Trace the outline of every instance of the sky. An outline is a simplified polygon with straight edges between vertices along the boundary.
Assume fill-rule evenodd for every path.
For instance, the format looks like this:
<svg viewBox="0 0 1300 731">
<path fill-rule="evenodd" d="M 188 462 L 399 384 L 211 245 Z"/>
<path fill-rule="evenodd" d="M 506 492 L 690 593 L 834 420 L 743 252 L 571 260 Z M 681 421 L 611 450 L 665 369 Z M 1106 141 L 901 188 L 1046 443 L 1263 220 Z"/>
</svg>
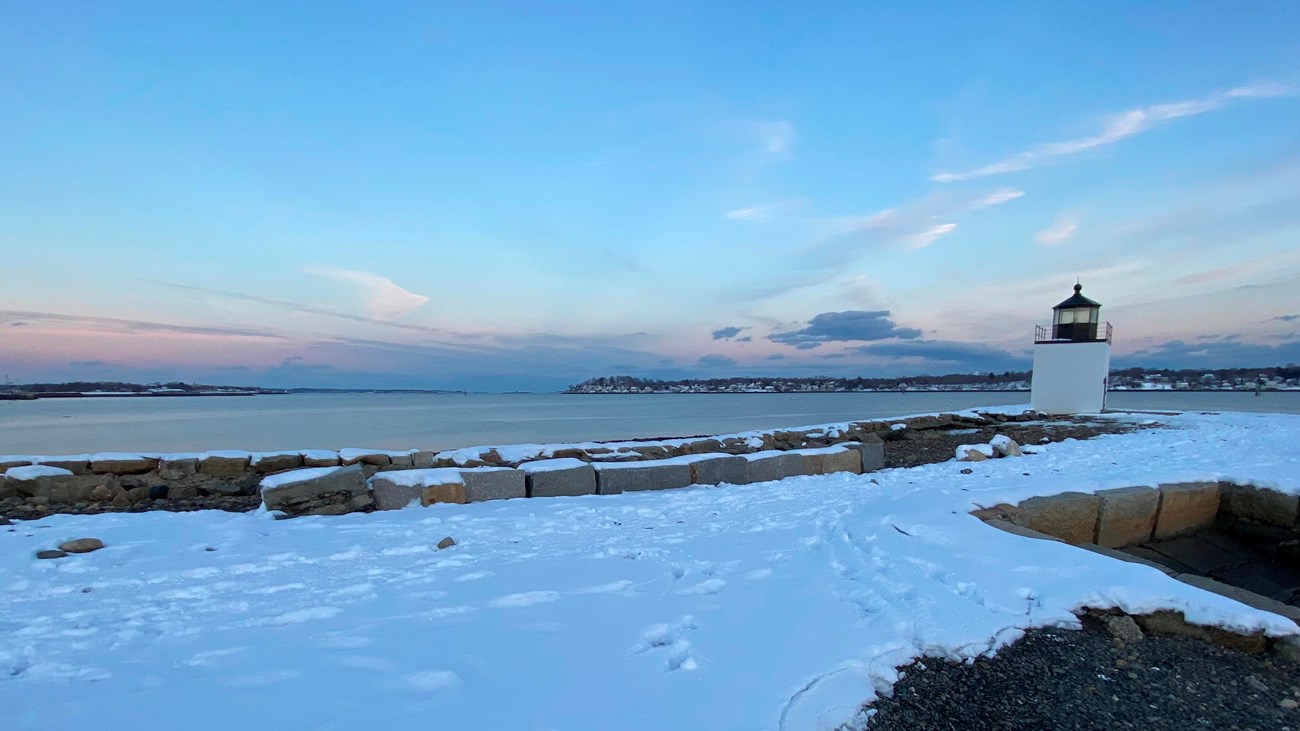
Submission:
<svg viewBox="0 0 1300 731">
<path fill-rule="evenodd" d="M 1034 331 L 1079 280 L 1114 328 L 1115 366 L 1250 367 L 1300 362 L 1300 4 L 1290 3 L 646 3 L 0 2 L 0 374 L 17 382 L 79 380 L 180 381 L 270 386 L 556 390 L 594 376 L 686 377 L 939 374 L 1027 369 Z"/>
</svg>

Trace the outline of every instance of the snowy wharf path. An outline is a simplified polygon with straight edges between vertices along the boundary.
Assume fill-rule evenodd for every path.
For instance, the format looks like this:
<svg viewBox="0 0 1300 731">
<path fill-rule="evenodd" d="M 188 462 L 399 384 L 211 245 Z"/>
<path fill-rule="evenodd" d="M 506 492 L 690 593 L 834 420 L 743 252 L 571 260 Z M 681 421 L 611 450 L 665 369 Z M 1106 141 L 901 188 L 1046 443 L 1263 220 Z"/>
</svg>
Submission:
<svg viewBox="0 0 1300 731">
<path fill-rule="evenodd" d="M 897 681 L 897 667 L 921 655 L 969 658 L 1005 646 L 1033 626 L 1078 626 L 1072 611 L 1087 605 L 1141 613 L 1163 608 L 1181 610 L 1194 622 L 1281 635 L 1297 633 L 1294 623 L 1182 584 L 1147 566 L 1120 562 L 1062 544 L 1023 538 L 986 526 L 968 513 L 973 507 L 1062 492 L 1191 480 L 1233 479 L 1300 492 L 1300 416 L 1190 415 L 1160 418 L 1171 427 L 1046 445 L 1031 455 L 970 464 L 953 462 L 867 474 L 791 478 L 779 482 L 576 498 L 527 499 L 278 521 L 267 515 L 213 512 L 55 516 L 0 529 L 0 702 L 7 729 L 656 729 L 828 729 L 860 717 L 860 707 Z M 108 548 L 57 560 L 34 560 L 34 551 L 82 536 L 101 538 Z M 450 534 L 458 544 L 440 552 L 434 544 Z"/>
</svg>

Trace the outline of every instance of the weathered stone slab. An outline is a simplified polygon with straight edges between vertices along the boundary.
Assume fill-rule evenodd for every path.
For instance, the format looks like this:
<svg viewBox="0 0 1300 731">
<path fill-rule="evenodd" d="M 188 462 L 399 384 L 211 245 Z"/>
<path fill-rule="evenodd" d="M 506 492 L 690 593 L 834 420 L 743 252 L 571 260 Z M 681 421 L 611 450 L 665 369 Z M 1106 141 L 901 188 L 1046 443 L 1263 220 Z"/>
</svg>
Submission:
<svg viewBox="0 0 1300 731">
<path fill-rule="evenodd" d="M 67 458 L 57 458 L 40 461 L 43 465 L 65 469 L 74 474 L 80 475 L 91 474 L 89 459 Z"/>
<path fill-rule="evenodd" d="M 1161 494 L 1152 487 L 1129 487 L 1099 491 L 1096 495 L 1100 500 L 1095 543 L 1104 547 L 1117 548 L 1144 543 L 1150 540 L 1155 524 Z"/>
<path fill-rule="evenodd" d="M 1290 528 L 1296 525 L 1298 512 L 1300 512 L 1300 496 L 1283 493 L 1271 489 L 1225 483 L 1221 487 L 1221 510 L 1241 519 L 1253 520 L 1271 525 Z"/>
<path fill-rule="evenodd" d="M 1151 567 L 1171 576 L 1176 575 L 1176 571 L 1155 561 L 1144 558 L 1135 554 L 1100 545 L 1088 543 L 1078 544 L 1078 547 L 1110 558 L 1126 562 L 1139 564 Z"/>
<path fill-rule="evenodd" d="M 502 467 L 461 468 L 460 473 L 463 482 L 466 497 L 469 502 L 478 502 L 501 499 L 524 498 L 527 493 L 525 474 L 518 470 Z"/>
<path fill-rule="evenodd" d="M 755 483 L 780 480 L 791 476 L 808 475 L 812 473 L 806 459 L 801 455 L 792 452 L 766 451 L 743 456 L 748 460 L 748 482 Z"/>
<path fill-rule="evenodd" d="M 1151 614 L 1135 616 L 1135 620 L 1144 631 L 1150 633 L 1161 633 L 1188 636 L 1226 648 L 1252 654 L 1264 652 L 1268 646 L 1268 639 L 1261 630 L 1245 636 L 1223 628 L 1188 623 L 1181 612 L 1166 610 L 1161 610 Z"/>
<path fill-rule="evenodd" d="M 344 465 L 361 464 L 380 467 L 387 466 L 392 464 L 392 459 L 389 454 L 380 452 L 355 449 L 344 449 L 339 452 L 340 461 Z"/>
<path fill-rule="evenodd" d="M 807 465 L 817 474 L 823 475 L 841 473 L 861 474 L 863 469 L 861 453 L 857 450 L 846 445 L 835 445 L 830 447 L 800 451 L 809 459 Z"/>
<path fill-rule="evenodd" d="M 26 466 L 30 466 L 33 462 L 30 460 L 0 460 L 0 473 L 2 473 L 13 467 Z"/>
<path fill-rule="evenodd" d="M 1158 486 L 1161 495 L 1159 510 L 1153 534 L 1154 539 L 1163 540 L 1194 532 L 1213 525 L 1220 506 L 1220 487 L 1218 483 L 1173 483 Z"/>
<path fill-rule="evenodd" d="M 444 484 L 430 485 L 424 487 L 421 493 L 421 505 L 426 506 L 441 503 L 464 504 L 468 502 L 465 492 L 464 484 L 460 482 L 449 482 Z"/>
<path fill-rule="evenodd" d="M 862 473 L 877 471 L 884 468 L 885 464 L 884 442 L 878 436 L 871 434 L 866 437 L 872 437 L 875 441 L 867 441 L 865 437 L 862 441 L 844 443 L 847 446 L 856 448 L 861 458 L 861 469 Z"/>
<path fill-rule="evenodd" d="M 198 458 L 163 458 L 160 462 L 158 470 L 161 477 L 168 480 L 178 480 L 197 474 Z"/>
<path fill-rule="evenodd" d="M 244 477 L 249 471 L 250 456 L 232 453 L 230 454 L 209 454 L 200 458 L 198 469 L 199 473 L 213 477 L 227 479 Z"/>
<path fill-rule="evenodd" d="M 397 454 L 393 455 L 389 455 L 390 461 L 388 468 L 395 469 L 413 469 L 415 465 L 412 454 Z"/>
<path fill-rule="evenodd" d="M 686 487 L 692 484 L 690 464 L 665 460 L 624 463 L 593 463 L 596 474 L 597 488 L 598 494 L 617 494 L 627 491 L 637 491 L 667 489 Z"/>
<path fill-rule="evenodd" d="M 158 467 L 159 460 L 138 455 L 122 454 L 115 454 L 111 455 L 96 455 L 91 459 L 90 466 L 92 472 L 96 474 L 112 474 L 116 475 L 139 474 L 151 471 Z"/>
<path fill-rule="evenodd" d="M 285 453 L 283 454 L 267 454 L 254 456 L 251 463 L 253 469 L 262 474 L 269 474 L 304 467 L 302 455 L 297 453 Z"/>
<path fill-rule="evenodd" d="M 692 483 L 697 484 L 715 485 L 720 484 L 746 484 L 749 478 L 748 461 L 742 456 L 722 454 L 693 457 L 689 463 Z"/>
<path fill-rule="evenodd" d="M 1094 543 L 1099 510 L 1100 499 L 1094 495 L 1075 492 L 1067 492 L 1052 496 L 1032 498 L 1024 501 L 1017 506 L 1015 522 L 1029 528 L 1058 537 L 1071 544 Z"/>
<path fill-rule="evenodd" d="M 525 474 L 528 497 L 538 497 L 577 496 L 595 494 L 597 489 L 595 469 L 589 464 L 573 458 L 550 459 L 524 463 L 518 468 Z"/>
<path fill-rule="evenodd" d="M 1202 540 L 1195 536 L 1186 536 L 1150 544 L 1146 548 L 1190 568 L 1194 572 L 1205 574 L 1245 563 L 1253 559 L 1252 555 L 1206 540 Z"/>
<path fill-rule="evenodd" d="M 411 455 L 412 461 L 412 467 L 416 469 L 426 469 L 433 468 L 437 453 L 429 451 L 417 451 Z"/>
<path fill-rule="evenodd" d="M 401 472 L 392 472 L 384 474 L 378 474 L 368 480 L 374 501 L 376 509 L 381 511 L 402 509 L 422 502 L 423 485 L 418 482 L 404 480 Z"/>
<path fill-rule="evenodd" d="M 110 501 L 119 489 L 116 476 L 112 474 L 90 475 L 75 475 L 67 470 L 46 465 L 36 465 L 12 468 L 5 473 L 4 486 L 9 490 L 23 496 L 47 499 L 52 503 L 73 503 L 91 500 L 96 489 L 102 487 L 109 491 Z"/>
<path fill-rule="evenodd" d="M 302 453 L 304 466 L 309 468 L 338 466 L 341 462 L 339 455 L 335 452 L 326 450 L 311 450 Z"/>
<path fill-rule="evenodd" d="M 312 468 L 286 472 L 264 478 L 261 484 L 263 501 L 268 510 L 278 510 L 291 515 L 331 515 L 361 510 L 371 506 L 373 501 L 365 480 L 364 474 L 359 465 L 342 467 Z"/>
<path fill-rule="evenodd" d="M 1036 531 L 999 518 L 991 518 L 984 521 L 987 525 L 1012 534 L 1024 537 L 1064 543 L 1060 538 Z"/>
</svg>

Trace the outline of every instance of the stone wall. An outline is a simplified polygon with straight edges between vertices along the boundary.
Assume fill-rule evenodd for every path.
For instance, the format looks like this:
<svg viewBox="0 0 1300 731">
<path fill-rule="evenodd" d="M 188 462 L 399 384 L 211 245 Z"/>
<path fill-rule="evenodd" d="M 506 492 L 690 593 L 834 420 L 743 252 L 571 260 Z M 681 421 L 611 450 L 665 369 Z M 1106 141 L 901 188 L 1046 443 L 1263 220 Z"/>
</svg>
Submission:
<svg viewBox="0 0 1300 731">
<path fill-rule="evenodd" d="M 763 452 L 742 456 L 719 453 L 630 462 L 586 462 L 573 457 L 530 461 L 516 468 L 495 467 L 406 469 L 376 472 L 366 481 L 360 466 L 300 469 L 267 477 L 261 484 L 266 507 L 288 516 L 307 515 L 332 515 L 371 509 L 385 510 L 442 503 L 463 503 L 522 497 L 554 497 L 620 494 L 626 492 L 681 488 L 697 484 L 744 484 L 782 479 L 793 476 L 841 473 L 859 474 L 878 467 L 870 456 L 864 464 L 864 454 L 875 455 L 873 450 L 863 450 L 861 444 L 843 444 L 825 448 Z M 365 484 L 365 490 L 355 489 L 358 484 Z"/>
<path fill-rule="evenodd" d="M 468 448 L 437 452 L 422 450 L 391 451 L 358 449 L 249 452 L 226 450 L 184 454 L 112 453 L 54 456 L 0 456 L 0 474 L 13 467 L 42 465 L 67 471 L 31 479 L 0 478 L 0 499 L 17 498 L 52 504 L 99 503 L 119 509 L 155 501 L 246 497 L 254 499 L 263 478 L 297 469 L 359 465 L 366 479 L 385 471 L 438 468 L 515 467 L 546 459 L 575 459 L 586 463 L 641 462 L 706 455 L 751 455 L 767 452 L 788 452 L 846 445 L 860 451 L 863 472 L 883 468 L 883 443 L 954 429 L 985 426 L 991 423 L 1034 420 L 1039 415 L 1029 412 L 1017 415 L 946 414 L 791 429 L 777 429 L 711 437 L 549 445 Z M 739 468 L 735 462 L 701 463 L 692 469 L 692 485 L 733 481 Z M 820 474 L 814 466 L 790 474 Z M 806 455 L 797 460 L 801 466 L 809 461 Z"/>
</svg>

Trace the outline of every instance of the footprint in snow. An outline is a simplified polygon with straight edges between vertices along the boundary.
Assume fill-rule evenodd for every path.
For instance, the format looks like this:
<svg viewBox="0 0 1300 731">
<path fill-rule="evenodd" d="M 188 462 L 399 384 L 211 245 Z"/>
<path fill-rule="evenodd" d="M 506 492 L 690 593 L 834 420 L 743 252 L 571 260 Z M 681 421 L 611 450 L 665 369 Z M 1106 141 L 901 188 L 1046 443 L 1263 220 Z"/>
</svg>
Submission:
<svg viewBox="0 0 1300 731">
<path fill-rule="evenodd" d="M 680 622 L 673 624 L 656 624 L 642 629 L 642 640 L 632 647 L 630 651 L 634 654 L 641 654 L 660 649 L 667 649 L 665 659 L 667 672 L 682 670 L 696 670 L 699 664 L 693 655 L 690 642 L 683 636 L 686 631 L 696 629 L 698 626 L 690 616 L 685 616 Z"/>
<path fill-rule="evenodd" d="M 718 578 L 711 578 L 689 587 L 679 590 L 675 593 L 680 596 L 697 596 L 719 594 L 725 587 L 727 582 L 722 579 Z"/>
<path fill-rule="evenodd" d="M 521 608 L 558 601 L 561 595 L 557 592 L 549 591 L 535 591 L 505 595 L 492 601 L 489 605 L 494 608 Z"/>
<path fill-rule="evenodd" d="M 442 670 L 427 670 L 406 675 L 402 680 L 401 684 L 404 688 L 425 692 L 434 692 L 455 686 L 461 682 L 461 677 L 454 672 Z"/>
</svg>

